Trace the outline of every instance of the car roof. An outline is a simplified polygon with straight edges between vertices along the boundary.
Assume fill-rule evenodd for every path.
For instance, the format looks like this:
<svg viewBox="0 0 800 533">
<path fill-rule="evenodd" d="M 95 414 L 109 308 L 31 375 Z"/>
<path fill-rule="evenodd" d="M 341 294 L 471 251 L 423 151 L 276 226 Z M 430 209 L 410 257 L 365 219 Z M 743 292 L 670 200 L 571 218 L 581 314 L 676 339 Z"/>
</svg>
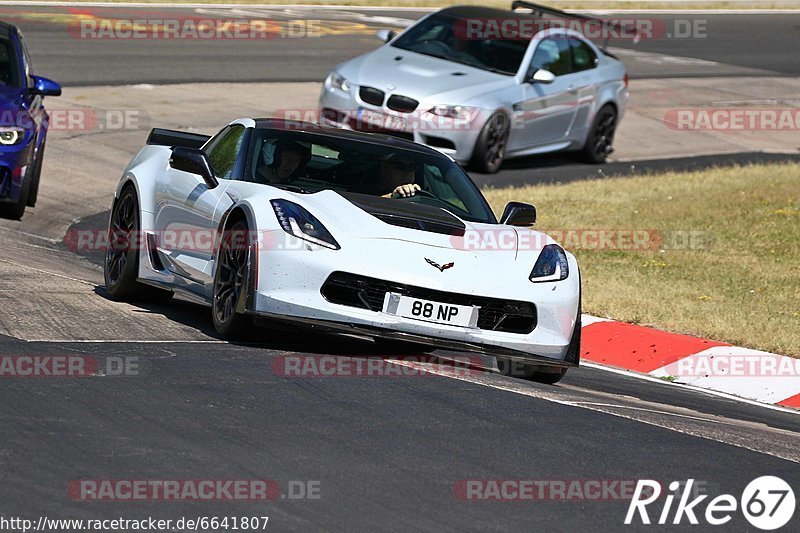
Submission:
<svg viewBox="0 0 800 533">
<path fill-rule="evenodd" d="M 446 8 L 439 11 L 439 13 L 446 14 L 462 18 L 501 18 L 524 19 L 528 19 L 532 17 L 531 13 L 520 12 L 507 9 L 487 7 L 475 5 L 460 5 Z"/>
<path fill-rule="evenodd" d="M 12 33 L 16 31 L 16 27 L 6 22 L 0 21 L 0 37 L 9 37 Z"/>
<path fill-rule="evenodd" d="M 554 18 L 550 18 L 545 14 L 538 14 L 527 11 L 517 11 L 509 9 L 497 8 L 474 5 L 460 5 L 442 9 L 438 13 L 444 14 L 462 19 L 469 18 L 477 19 L 524 20 L 537 20 L 536 31 L 531 34 L 531 38 L 544 31 L 551 30 L 561 31 L 566 34 L 586 38 L 582 32 L 564 27 L 563 19 Z"/>
<path fill-rule="evenodd" d="M 309 122 L 293 121 L 271 118 L 256 118 L 254 127 L 260 129 L 270 129 L 295 132 L 308 133 L 335 138 L 341 140 L 350 140 L 356 142 L 366 142 L 381 145 L 392 148 L 399 148 L 442 157 L 448 157 L 437 150 L 414 142 L 390 135 L 355 131 L 323 126 Z"/>
</svg>

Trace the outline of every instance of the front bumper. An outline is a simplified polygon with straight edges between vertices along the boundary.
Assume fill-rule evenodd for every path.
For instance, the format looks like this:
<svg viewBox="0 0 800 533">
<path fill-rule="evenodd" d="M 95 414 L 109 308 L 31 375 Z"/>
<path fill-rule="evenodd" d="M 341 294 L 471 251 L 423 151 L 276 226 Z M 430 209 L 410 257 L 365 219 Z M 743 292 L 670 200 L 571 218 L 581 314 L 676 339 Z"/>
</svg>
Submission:
<svg viewBox="0 0 800 533">
<path fill-rule="evenodd" d="M 492 289 L 475 290 L 475 286 L 486 285 L 488 281 L 469 283 L 432 268 L 422 260 L 420 245 L 385 239 L 376 239 L 369 245 L 353 251 L 320 249 L 266 250 L 259 251 L 257 288 L 248 307 L 252 313 L 272 319 L 288 320 L 323 329 L 375 337 L 412 341 L 444 348 L 510 356 L 516 359 L 559 366 L 571 366 L 566 359 L 576 321 L 579 304 L 579 281 L 577 263 L 570 255 L 570 277 L 563 281 L 552 283 L 531 283 L 523 277 L 521 283 L 508 283 L 508 279 L 514 279 L 519 275 L 501 268 L 490 278 L 507 281 L 491 283 Z M 411 319 L 388 313 L 331 302 L 323 296 L 321 289 L 333 272 L 346 272 L 439 291 L 500 299 L 530 302 L 536 306 L 537 324 L 530 333 L 518 333 L 440 324 Z M 469 269 L 469 258 L 452 250 L 447 252 L 448 258 L 457 262 L 457 269 Z M 414 258 L 418 256 L 420 261 L 404 260 L 398 262 L 397 257 Z M 442 251 L 429 249 L 426 253 L 442 255 Z"/>
<path fill-rule="evenodd" d="M 358 96 L 358 87 L 354 85 L 348 93 L 324 85 L 319 102 L 319 121 L 321 125 L 345 129 L 387 134 L 404 138 L 433 148 L 451 157 L 462 164 L 470 160 L 482 127 L 481 114 L 471 122 L 440 118 L 426 112 L 431 106 L 421 102 L 416 111 L 409 113 L 402 113 L 392 110 L 385 106 L 376 106 L 365 102 Z M 372 124 L 361 120 L 360 109 L 383 114 L 388 117 L 400 117 L 407 125 L 406 129 L 392 127 L 388 121 L 383 125 Z"/>
</svg>

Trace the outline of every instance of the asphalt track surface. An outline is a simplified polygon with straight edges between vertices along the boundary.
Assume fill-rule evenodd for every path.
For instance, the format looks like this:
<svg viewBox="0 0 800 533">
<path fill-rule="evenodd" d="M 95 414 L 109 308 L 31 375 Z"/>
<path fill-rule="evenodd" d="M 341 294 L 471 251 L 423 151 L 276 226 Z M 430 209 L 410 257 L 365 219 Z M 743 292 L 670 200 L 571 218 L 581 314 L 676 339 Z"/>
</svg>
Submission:
<svg viewBox="0 0 800 533">
<path fill-rule="evenodd" d="M 140 370 L 136 376 L 1 380 L 0 387 L 0 516 L 67 518 L 170 518 L 206 516 L 270 516 L 268 531 L 532 531 L 709 530 L 709 526 L 623 526 L 628 501 L 463 501 L 454 490 L 460 479 L 598 480 L 656 479 L 665 483 L 697 479 L 711 496 L 728 493 L 738 497 L 750 480 L 765 475 L 779 475 L 800 493 L 800 418 L 795 414 L 589 367 L 571 371 L 558 386 L 540 385 L 483 371 L 451 378 L 423 365 L 430 372 L 402 377 L 288 378 L 275 371 L 274 361 L 287 354 L 336 354 L 357 358 L 381 354 L 397 368 L 409 368 L 398 354 L 382 353 L 367 341 L 288 331 L 261 330 L 247 343 L 223 343 L 215 336 L 207 308 L 184 302 L 127 305 L 111 302 L 103 288 L 98 255 L 76 256 L 59 244 L 26 233 L 24 225 L 2 224 L 0 238 L 0 326 L 25 328 L 25 322 L 53 322 L 25 337 L 0 336 L 0 354 L 136 358 Z M 226 51 L 195 50 L 180 43 L 146 43 L 134 53 L 127 43 L 104 43 L 92 53 L 55 30 L 26 27 L 38 71 L 59 79 L 87 84 L 201 80 L 198 71 L 207 76 L 262 75 L 252 70 L 260 59 L 264 69 L 283 74 L 301 58 L 309 59 L 308 79 L 320 79 L 329 64 L 375 46 L 371 37 L 342 37 L 342 42 L 314 52 L 288 46 L 284 56 L 243 51 L 236 42 Z M 75 501 L 67 493 L 68 482 L 79 479 L 274 479 L 284 497 L 268 502 Z M 757 63 L 719 43 L 705 43 L 708 60 L 729 62 L 741 55 L 742 69 Z M 293 480 L 319 483 L 319 499 L 290 500 L 288 488 Z M 798 75 L 798 60 L 793 51 L 771 66 L 777 74 Z M 24 285 L 32 296 L 26 308 L 38 317 L 18 313 L 15 297 Z M 737 510 L 725 531 L 754 530 Z M 58 335 L 76 322 L 91 342 Z M 102 306 L 103 317 L 82 316 L 86 302 Z M 104 213 L 79 221 L 76 227 L 97 227 Z M 187 330 L 193 341 L 172 340 L 170 334 Z M 761 63 L 766 65 L 773 50 L 763 49 Z M 75 293 L 65 299 L 55 288 Z M 662 505 L 649 513 L 656 520 Z M 783 15 L 773 24 L 787 24 Z"/>
</svg>

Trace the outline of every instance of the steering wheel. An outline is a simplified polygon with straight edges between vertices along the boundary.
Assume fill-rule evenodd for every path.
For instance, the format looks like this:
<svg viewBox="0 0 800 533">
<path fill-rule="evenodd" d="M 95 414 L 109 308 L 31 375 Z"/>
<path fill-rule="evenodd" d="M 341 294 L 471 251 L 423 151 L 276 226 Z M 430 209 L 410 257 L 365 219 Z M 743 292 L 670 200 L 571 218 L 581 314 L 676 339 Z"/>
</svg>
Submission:
<svg viewBox="0 0 800 533">
<path fill-rule="evenodd" d="M 424 190 L 421 189 L 416 191 L 415 190 L 415 194 L 410 196 L 402 197 L 407 199 L 409 198 L 413 198 L 417 196 L 423 196 L 431 198 L 437 200 L 439 200 L 439 198 L 429 191 Z"/>
<path fill-rule="evenodd" d="M 445 55 L 449 55 L 453 49 L 449 45 L 441 41 L 435 40 L 429 40 L 424 42 L 425 46 L 432 52 L 439 52 Z"/>
</svg>

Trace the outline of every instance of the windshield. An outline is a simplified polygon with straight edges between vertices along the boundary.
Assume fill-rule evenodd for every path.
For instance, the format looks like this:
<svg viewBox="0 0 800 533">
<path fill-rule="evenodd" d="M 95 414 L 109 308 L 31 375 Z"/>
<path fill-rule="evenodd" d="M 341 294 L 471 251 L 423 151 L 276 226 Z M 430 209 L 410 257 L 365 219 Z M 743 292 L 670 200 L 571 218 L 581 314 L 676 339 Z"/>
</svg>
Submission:
<svg viewBox="0 0 800 533">
<path fill-rule="evenodd" d="M 349 139 L 339 139 L 326 135 L 256 128 L 251 135 L 245 173 L 245 180 L 274 186 L 302 193 L 313 193 L 328 189 L 343 193 L 351 192 L 392 198 L 396 201 L 422 204 L 444 209 L 465 220 L 488 223 L 497 223 L 493 213 L 477 187 L 458 165 L 445 156 Z"/>
<path fill-rule="evenodd" d="M 390 45 L 398 48 L 502 74 L 515 75 L 518 71 L 529 42 L 525 39 L 497 39 L 469 38 L 467 32 L 459 30 L 465 27 L 465 19 L 439 13 L 430 17 L 407 30 Z"/>
<path fill-rule="evenodd" d="M 20 87 L 20 80 L 18 74 L 17 59 L 12 42 L 7 39 L 0 39 L 0 84 L 13 87 Z"/>
</svg>

